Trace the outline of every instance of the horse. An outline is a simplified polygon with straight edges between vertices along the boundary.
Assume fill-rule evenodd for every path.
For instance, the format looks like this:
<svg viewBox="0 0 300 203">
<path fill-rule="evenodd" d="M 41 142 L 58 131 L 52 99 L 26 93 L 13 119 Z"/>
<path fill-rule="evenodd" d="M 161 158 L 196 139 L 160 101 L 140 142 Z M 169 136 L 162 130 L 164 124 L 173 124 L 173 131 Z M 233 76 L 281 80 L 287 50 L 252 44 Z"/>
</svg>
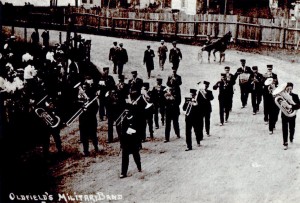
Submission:
<svg viewBox="0 0 300 203">
<path fill-rule="evenodd" d="M 225 50 L 226 50 L 229 43 L 233 41 L 231 31 L 229 31 L 229 32 L 219 39 L 212 40 L 211 44 L 201 47 L 201 48 L 198 53 L 198 60 L 201 60 L 201 64 L 203 60 L 203 51 L 207 51 L 208 53 L 208 61 L 210 64 L 210 57 L 211 51 L 213 51 L 214 59 L 215 62 L 216 60 L 215 52 L 220 52 L 220 58 L 219 63 L 224 62 L 225 60 Z"/>
</svg>

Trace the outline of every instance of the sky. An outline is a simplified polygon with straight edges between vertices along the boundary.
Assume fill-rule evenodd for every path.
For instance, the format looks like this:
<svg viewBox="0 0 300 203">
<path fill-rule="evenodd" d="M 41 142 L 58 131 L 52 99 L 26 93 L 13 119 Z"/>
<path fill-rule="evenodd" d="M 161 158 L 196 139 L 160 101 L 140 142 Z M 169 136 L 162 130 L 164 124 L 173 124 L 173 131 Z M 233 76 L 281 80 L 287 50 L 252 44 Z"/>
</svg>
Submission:
<svg viewBox="0 0 300 203">
<path fill-rule="evenodd" d="M 50 0 L 0 0 L 4 5 L 5 2 L 10 3 L 11 3 L 16 6 L 21 6 L 25 5 L 25 2 L 30 2 L 30 4 L 32 4 L 36 6 L 50 6 Z M 57 0 L 58 7 L 59 6 L 67 6 L 69 2 L 71 5 L 75 5 L 75 0 Z"/>
</svg>

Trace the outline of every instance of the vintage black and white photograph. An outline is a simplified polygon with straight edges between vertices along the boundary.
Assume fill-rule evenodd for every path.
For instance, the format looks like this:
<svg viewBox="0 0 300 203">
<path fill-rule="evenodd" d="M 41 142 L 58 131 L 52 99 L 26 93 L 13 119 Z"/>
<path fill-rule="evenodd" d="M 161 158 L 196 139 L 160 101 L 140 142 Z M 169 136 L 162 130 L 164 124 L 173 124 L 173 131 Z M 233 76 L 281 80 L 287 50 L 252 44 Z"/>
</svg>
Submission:
<svg viewBox="0 0 300 203">
<path fill-rule="evenodd" d="M 300 0 L 0 0 L 0 171 L 0 203 L 85 203 L 108 202 L 149 203 L 300 203 L 300 124 L 296 114 L 300 106 Z"/>
</svg>

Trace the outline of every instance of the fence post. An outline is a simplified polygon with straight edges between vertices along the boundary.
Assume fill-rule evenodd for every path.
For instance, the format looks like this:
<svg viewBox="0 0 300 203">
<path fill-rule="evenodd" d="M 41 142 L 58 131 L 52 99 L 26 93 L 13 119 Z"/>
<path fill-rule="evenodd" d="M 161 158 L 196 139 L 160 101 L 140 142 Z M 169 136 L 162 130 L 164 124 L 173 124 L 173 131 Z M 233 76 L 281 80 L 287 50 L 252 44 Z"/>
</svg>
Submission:
<svg viewBox="0 0 300 203">
<path fill-rule="evenodd" d="M 97 25 L 98 23 L 97 27 L 99 33 L 100 30 L 100 18 L 101 20 L 100 16 L 98 16 L 98 20 Z"/>
<path fill-rule="evenodd" d="M 59 32 L 59 43 L 62 44 L 62 32 Z"/>
<path fill-rule="evenodd" d="M 258 43 L 259 46 L 261 44 L 262 36 L 262 31 L 263 27 L 264 26 L 260 25 L 259 30 Z"/>
<path fill-rule="evenodd" d="M 158 23 L 157 28 L 157 36 L 158 38 L 161 37 L 161 32 L 162 24 L 159 20 L 157 23 Z"/>
<path fill-rule="evenodd" d="M 239 22 L 236 22 L 236 29 L 235 38 L 235 42 L 236 44 L 238 40 L 239 26 Z"/>
<path fill-rule="evenodd" d="M 88 14 L 83 14 L 85 15 L 84 20 L 84 26 L 86 27 L 87 26 L 88 18 Z"/>
<path fill-rule="evenodd" d="M 175 37 L 177 41 L 178 33 L 178 22 L 175 22 Z"/>
<path fill-rule="evenodd" d="M 131 20 L 127 19 L 126 30 L 127 35 L 129 35 L 130 34 L 129 29 L 130 25 L 130 21 Z"/>
<path fill-rule="evenodd" d="M 12 25 L 11 34 L 12 35 L 16 34 L 15 33 L 15 30 L 14 25 Z"/>
<path fill-rule="evenodd" d="M 283 30 L 283 34 L 282 43 L 281 44 L 282 48 L 285 48 L 286 35 L 286 31 L 287 29 L 286 28 L 282 28 Z"/>
<path fill-rule="evenodd" d="M 27 41 L 27 27 L 25 25 L 24 30 L 24 39 L 26 43 Z"/>
<path fill-rule="evenodd" d="M 194 40 L 197 41 L 198 31 L 198 27 L 199 23 L 197 22 L 195 22 L 194 25 Z"/>
<path fill-rule="evenodd" d="M 141 34 L 143 37 L 145 34 L 145 21 L 143 20 L 140 22 L 142 23 Z"/>
<path fill-rule="evenodd" d="M 115 24 L 115 20 L 116 19 L 112 18 L 112 24 L 111 31 L 114 32 L 115 30 L 116 22 Z"/>
</svg>

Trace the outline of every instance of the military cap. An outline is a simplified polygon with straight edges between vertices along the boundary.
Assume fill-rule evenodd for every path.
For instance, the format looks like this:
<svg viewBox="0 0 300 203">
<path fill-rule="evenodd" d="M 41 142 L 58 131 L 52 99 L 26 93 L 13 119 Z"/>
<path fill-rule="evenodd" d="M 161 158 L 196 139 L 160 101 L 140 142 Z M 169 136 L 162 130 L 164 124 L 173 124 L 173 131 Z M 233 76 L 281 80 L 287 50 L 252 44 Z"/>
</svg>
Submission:
<svg viewBox="0 0 300 203">
<path fill-rule="evenodd" d="M 246 60 L 244 59 L 240 59 L 240 62 L 246 62 Z"/>
<path fill-rule="evenodd" d="M 196 94 L 197 90 L 195 89 L 190 89 L 190 93 L 195 94 Z"/>
<path fill-rule="evenodd" d="M 175 41 L 173 41 L 172 44 L 177 44 L 177 42 Z"/>
<path fill-rule="evenodd" d="M 155 79 L 160 82 L 162 82 L 162 80 L 164 79 L 160 78 Z"/>
<path fill-rule="evenodd" d="M 123 43 L 119 43 L 119 46 L 123 46 Z"/>
<path fill-rule="evenodd" d="M 258 67 L 257 66 L 253 66 L 252 69 L 253 70 L 258 70 Z"/>
<path fill-rule="evenodd" d="M 131 71 L 131 74 L 137 74 L 137 71 Z"/>
<path fill-rule="evenodd" d="M 161 43 L 164 43 L 164 40 L 161 40 Z"/>
<path fill-rule="evenodd" d="M 109 70 L 109 67 L 103 67 L 103 71 Z"/>
<path fill-rule="evenodd" d="M 209 85 L 211 83 L 207 81 L 202 82 L 206 85 Z"/>
<path fill-rule="evenodd" d="M 115 42 L 113 42 L 114 45 L 118 45 L 117 44 L 116 40 Z"/>
<path fill-rule="evenodd" d="M 272 64 L 268 64 L 267 67 L 269 69 L 273 69 L 273 65 Z"/>
<path fill-rule="evenodd" d="M 220 73 L 222 74 L 220 75 L 225 77 L 227 75 L 224 73 Z"/>
<path fill-rule="evenodd" d="M 144 88 L 149 89 L 150 86 L 149 83 L 143 83 L 143 87 L 146 87 Z"/>
<path fill-rule="evenodd" d="M 293 83 L 289 82 L 287 82 L 287 86 L 285 87 L 293 87 Z"/>
<path fill-rule="evenodd" d="M 150 45 L 147 45 L 147 48 L 150 48 Z"/>
<path fill-rule="evenodd" d="M 228 70 L 230 70 L 230 68 L 231 67 L 227 66 L 223 69 Z"/>
<path fill-rule="evenodd" d="M 119 80 L 122 80 L 122 82 L 125 78 L 125 76 L 123 75 L 119 75 Z"/>
</svg>

